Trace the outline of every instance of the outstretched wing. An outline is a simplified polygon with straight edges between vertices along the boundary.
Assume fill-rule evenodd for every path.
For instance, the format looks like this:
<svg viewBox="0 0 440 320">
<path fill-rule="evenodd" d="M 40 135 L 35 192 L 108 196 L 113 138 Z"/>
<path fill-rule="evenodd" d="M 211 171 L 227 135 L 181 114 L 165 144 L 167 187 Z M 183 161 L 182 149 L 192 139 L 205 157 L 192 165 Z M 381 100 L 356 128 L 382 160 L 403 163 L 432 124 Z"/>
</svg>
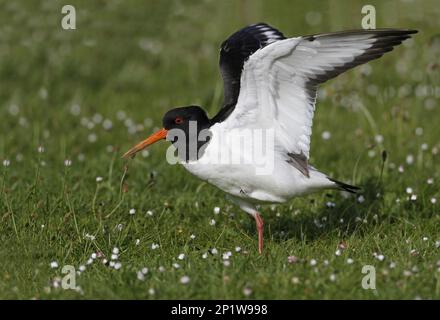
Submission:
<svg viewBox="0 0 440 320">
<path fill-rule="evenodd" d="M 223 124 L 227 128 L 273 128 L 275 132 L 275 147 L 292 155 L 298 155 L 297 159 L 307 161 L 309 154 L 312 123 L 315 106 L 316 94 L 318 85 L 356 66 L 380 57 L 417 31 L 411 30 L 377 29 L 321 34 L 277 41 L 254 53 L 245 63 L 241 79 L 241 89 L 235 109 Z"/>
<path fill-rule="evenodd" d="M 218 115 L 214 117 L 213 122 L 224 121 L 233 110 L 238 98 L 240 90 L 240 79 L 244 63 L 254 52 L 277 40 L 285 39 L 282 33 L 276 29 L 264 23 L 257 23 L 241 29 L 233 34 L 226 40 L 221 45 L 219 65 L 224 84 L 224 101 L 223 106 Z"/>
</svg>

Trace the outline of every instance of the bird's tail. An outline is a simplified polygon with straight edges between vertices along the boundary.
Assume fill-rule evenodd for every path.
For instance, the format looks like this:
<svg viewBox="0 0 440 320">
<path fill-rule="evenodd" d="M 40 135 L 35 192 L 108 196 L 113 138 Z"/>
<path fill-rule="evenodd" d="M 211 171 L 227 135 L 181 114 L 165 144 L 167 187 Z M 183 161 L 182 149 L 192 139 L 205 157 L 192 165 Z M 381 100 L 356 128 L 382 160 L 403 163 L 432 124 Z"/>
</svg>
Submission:
<svg viewBox="0 0 440 320">
<path fill-rule="evenodd" d="M 350 185 L 340 181 L 331 178 L 327 178 L 331 181 L 335 183 L 337 188 L 341 190 L 346 191 L 352 193 L 357 193 L 361 188 L 356 186 Z"/>
</svg>

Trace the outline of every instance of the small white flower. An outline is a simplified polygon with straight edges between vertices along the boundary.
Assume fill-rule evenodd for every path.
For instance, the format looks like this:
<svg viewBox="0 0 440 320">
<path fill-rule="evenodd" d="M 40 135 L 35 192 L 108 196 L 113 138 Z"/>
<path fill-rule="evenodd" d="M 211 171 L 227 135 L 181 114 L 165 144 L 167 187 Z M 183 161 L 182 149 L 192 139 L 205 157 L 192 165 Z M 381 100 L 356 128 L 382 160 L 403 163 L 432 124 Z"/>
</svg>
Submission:
<svg viewBox="0 0 440 320">
<path fill-rule="evenodd" d="M 310 264 L 311 266 L 315 266 L 317 263 L 318 262 L 314 259 L 312 259 L 311 261 L 310 259 Z"/>
<path fill-rule="evenodd" d="M 417 199 L 417 195 L 413 194 L 412 194 L 410 198 L 412 201 L 418 200 Z"/>
<path fill-rule="evenodd" d="M 71 166 L 72 162 L 70 159 L 66 159 L 64 162 L 64 165 L 67 167 Z"/>
<path fill-rule="evenodd" d="M 421 136 L 423 133 L 423 128 L 419 127 L 418 126 L 415 130 L 415 134 L 418 136 Z"/>
<path fill-rule="evenodd" d="M 79 271 L 84 272 L 86 269 L 87 268 L 83 265 L 82 265 L 80 266 L 79 267 Z"/>
<path fill-rule="evenodd" d="M 412 194 L 413 193 L 413 189 L 411 187 L 407 187 L 406 189 L 406 193 L 408 194 Z"/>
<path fill-rule="evenodd" d="M 425 151 L 428 150 L 428 144 L 427 143 L 423 143 L 421 146 L 421 150 Z"/>
<path fill-rule="evenodd" d="M 119 248 L 115 247 L 112 249 L 112 253 L 117 255 L 118 253 L 119 255 Z"/>
<path fill-rule="evenodd" d="M 117 262 L 114 264 L 114 268 L 115 270 L 119 270 L 122 266 L 123 265 L 119 262 Z"/>
<path fill-rule="evenodd" d="M 123 224 L 118 224 L 117 227 L 118 231 L 122 231 L 122 230 L 124 226 Z"/>
<path fill-rule="evenodd" d="M 402 165 L 401 164 L 398 168 L 398 172 L 401 173 L 405 172 L 404 171 L 404 166 Z"/>
<path fill-rule="evenodd" d="M 177 263 L 173 263 L 173 267 L 176 269 L 179 269 L 180 267 L 181 266 Z"/>
<path fill-rule="evenodd" d="M 408 154 L 410 155 L 407 155 L 406 159 L 406 163 L 409 165 L 413 164 L 414 160 L 414 156 L 412 154 Z"/>
<path fill-rule="evenodd" d="M 98 183 L 103 181 L 103 178 L 99 176 L 97 177 L 96 178 L 96 182 L 98 182 Z"/>
<path fill-rule="evenodd" d="M 380 254 L 376 256 L 376 259 L 380 261 L 383 261 L 385 259 L 384 255 Z"/>
<path fill-rule="evenodd" d="M 153 250 L 157 250 L 155 249 L 159 248 L 159 244 L 154 243 L 151 245 L 151 249 Z"/>
<path fill-rule="evenodd" d="M 434 181 L 433 178 L 428 178 L 427 180 L 427 184 L 431 184 L 429 185 L 433 184 Z"/>
<path fill-rule="evenodd" d="M 337 256 L 340 256 L 342 253 L 343 252 L 339 249 L 338 248 L 335 252 L 336 257 Z"/>
<path fill-rule="evenodd" d="M 44 147 L 40 145 L 39 147 L 38 145 L 37 152 L 40 153 L 44 153 L 45 149 Z"/>
<path fill-rule="evenodd" d="M 360 195 L 357 200 L 359 203 L 363 203 L 365 200 L 364 196 L 362 195 Z"/>
<path fill-rule="evenodd" d="M 432 204 L 435 204 L 437 200 L 435 199 L 437 198 L 431 198 L 431 200 L 430 200 Z"/>
<path fill-rule="evenodd" d="M 107 259 L 103 259 L 102 262 L 105 266 L 108 262 L 108 260 Z"/>
<path fill-rule="evenodd" d="M 236 248 L 235 246 L 235 250 L 236 252 L 240 252 L 241 251 L 241 247 L 237 246 Z"/>
<path fill-rule="evenodd" d="M 230 261 L 228 260 L 223 260 L 223 264 L 225 267 L 229 267 L 230 265 Z"/>
<path fill-rule="evenodd" d="M 202 254 L 202 258 L 205 259 L 209 256 L 208 255 L 206 252 Z"/>
<path fill-rule="evenodd" d="M 332 208 L 336 206 L 337 205 L 333 202 L 330 201 L 326 203 L 326 205 L 328 208 Z"/>
<path fill-rule="evenodd" d="M 141 273 L 145 275 L 146 274 L 148 273 L 149 269 L 146 267 L 145 267 L 141 269 Z"/>
<path fill-rule="evenodd" d="M 110 130 L 112 128 L 113 124 L 111 120 L 107 119 L 105 119 L 102 124 L 103 128 L 106 130 Z"/>
<path fill-rule="evenodd" d="M 243 290 L 243 294 L 246 296 L 250 296 L 252 293 L 252 289 L 249 287 L 245 287 Z"/>
<path fill-rule="evenodd" d="M 214 207 L 214 214 L 218 215 L 220 212 L 220 208 L 218 207 Z"/>
<path fill-rule="evenodd" d="M 383 141 L 384 140 L 382 135 L 376 135 L 375 138 L 376 143 L 381 144 Z"/>
<path fill-rule="evenodd" d="M 391 269 L 394 269 L 396 267 L 396 263 L 395 262 L 391 262 L 389 265 L 390 270 Z"/>
<path fill-rule="evenodd" d="M 371 158 L 373 158 L 376 154 L 377 153 L 373 150 L 369 150 L 368 152 L 368 156 Z"/>
<path fill-rule="evenodd" d="M 88 141 L 91 143 L 93 143 L 97 141 L 97 135 L 94 133 L 90 133 L 88 136 Z"/>
<path fill-rule="evenodd" d="M 186 254 L 183 253 L 179 254 L 178 259 L 180 260 L 184 260 L 185 259 L 185 255 Z"/>
<path fill-rule="evenodd" d="M 148 294 L 151 295 L 155 295 L 155 289 L 154 288 L 150 288 L 148 291 Z"/>
<path fill-rule="evenodd" d="M 149 210 L 145 213 L 149 216 L 153 216 L 153 212 L 150 210 Z"/>
<path fill-rule="evenodd" d="M 50 267 L 54 269 L 54 268 L 58 268 L 58 263 L 56 261 L 52 261 L 50 264 Z"/>
<path fill-rule="evenodd" d="M 216 222 L 214 219 L 211 219 L 209 224 L 212 226 L 215 226 Z"/>
<path fill-rule="evenodd" d="M 334 282 L 335 280 L 336 282 L 336 275 L 335 274 L 331 274 L 329 277 L 330 281 Z"/>
<path fill-rule="evenodd" d="M 118 259 L 118 255 L 116 254 L 112 254 L 111 256 L 111 260 L 117 260 Z"/>
<path fill-rule="evenodd" d="M 427 238 L 426 236 L 421 239 L 424 241 L 428 241 L 428 236 Z"/>
<path fill-rule="evenodd" d="M 329 140 L 331 137 L 331 133 L 328 131 L 323 131 L 321 137 L 322 135 L 322 139 L 325 140 Z"/>
<path fill-rule="evenodd" d="M 10 160 L 6 159 L 4 160 L 3 161 L 3 165 L 4 167 L 8 167 L 10 164 Z"/>
<path fill-rule="evenodd" d="M 137 239 L 136 238 L 135 243 L 136 246 L 140 244 L 140 239 Z"/>
<path fill-rule="evenodd" d="M 92 264 L 94 260 L 91 258 L 90 257 L 87 261 L 87 265 L 88 265 Z"/>
<path fill-rule="evenodd" d="M 165 268 L 163 266 L 159 266 L 158 269 L 158 271 L 162 273 L 165 272 Z"/>
<path fill-rule="evenodd" d="M 214 255 L 215 255 L 219 252 L 218 251 L 216 248 L 212 248 L 214 249 L 211 249 L 211 253 Z"/>
<path fill-rule="evenodd" d="M 129 214 L 132 215 L 134 215 L 136 213 L 136 209 L 132 208 L 129 210 Z"/>
<path fill-rule="evenodd" d="M 97 254 L 96 253 L 92 253 L 91 256 L 92 259 L 96 259 L 97 258 Z"/>
<path fill-rule="evenodd" d="M 348 263 L 346 264 L 353 264 L 354 260 L 350 258 L 348 258 L 346 262 Z"/>
<path fill-rule="evenodd" d="M 194 239 L 197 237 L 193 234 L 191 234 L 190 237 L 190 239 Z"/>
<path fill-rule="evenodd" d="M 141 281 L 145 280 L 145 275 L 140 271 L 138 271 L 137 274 L 137 279 Z"/>
<path fill-rule="evenodd" d="M 142 149 L 141 155 L 143 158 L 147 158 L 149 156 L 150 152 L 146 149 L 144 149 L 143 151 Z"/>
<path fill-rule="evenodd" d="M 183 284 L 188 284 L 190 282 L 190 278 L 187 276 L 183 276 L 182 278 L 181 276 L 180 282 Z"/>
<path fill-rule="evenodd" d="M 437 240 L 435 243 L 436 248 L 440 248 L 440 240 Z"/>
</svg>

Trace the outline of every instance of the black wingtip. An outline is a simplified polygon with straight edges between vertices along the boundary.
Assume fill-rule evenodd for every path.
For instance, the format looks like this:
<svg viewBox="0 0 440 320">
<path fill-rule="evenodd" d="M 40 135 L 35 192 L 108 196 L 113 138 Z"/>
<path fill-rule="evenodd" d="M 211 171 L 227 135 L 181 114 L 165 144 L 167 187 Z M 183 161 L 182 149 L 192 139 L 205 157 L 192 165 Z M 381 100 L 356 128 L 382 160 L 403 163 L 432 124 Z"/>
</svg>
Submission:
<svg viewBox="0 0 440 320">
<path fill-rule="evenodd" d="M 328 179 L 336 184 L 339 189 L 350 193 L 356 194 L 361 188 L 356 186 L 350 185 L 340 181 L 330 178 L 328 178 Z"/>
</svg>

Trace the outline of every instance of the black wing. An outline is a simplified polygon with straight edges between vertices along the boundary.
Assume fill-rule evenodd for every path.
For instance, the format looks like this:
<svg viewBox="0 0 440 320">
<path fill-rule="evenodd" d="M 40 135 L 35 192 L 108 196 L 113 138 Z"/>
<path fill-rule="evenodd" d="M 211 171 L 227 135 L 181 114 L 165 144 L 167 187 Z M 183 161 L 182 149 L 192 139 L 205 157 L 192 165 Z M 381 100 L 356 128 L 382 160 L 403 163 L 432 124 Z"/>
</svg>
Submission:
<svg viewBox="0 0 440 320">
<path fill-rule="evenodd" d="M 223 106 L 219 113 L 211 120 L 214 122 L 220 122 L 226 119 L 233 110 L 238 99 L 240 88 L 240 79 L 244 62 L 256 51 L 275 41 L 285 39 L 284 35 L 278 30 L 264 23 L 258 23 L 243 28 L 233 34 L 226 40 L 222 43 L 220 53 L 220 69 L 224 84 L 224 101 Z"/>
</svg>

